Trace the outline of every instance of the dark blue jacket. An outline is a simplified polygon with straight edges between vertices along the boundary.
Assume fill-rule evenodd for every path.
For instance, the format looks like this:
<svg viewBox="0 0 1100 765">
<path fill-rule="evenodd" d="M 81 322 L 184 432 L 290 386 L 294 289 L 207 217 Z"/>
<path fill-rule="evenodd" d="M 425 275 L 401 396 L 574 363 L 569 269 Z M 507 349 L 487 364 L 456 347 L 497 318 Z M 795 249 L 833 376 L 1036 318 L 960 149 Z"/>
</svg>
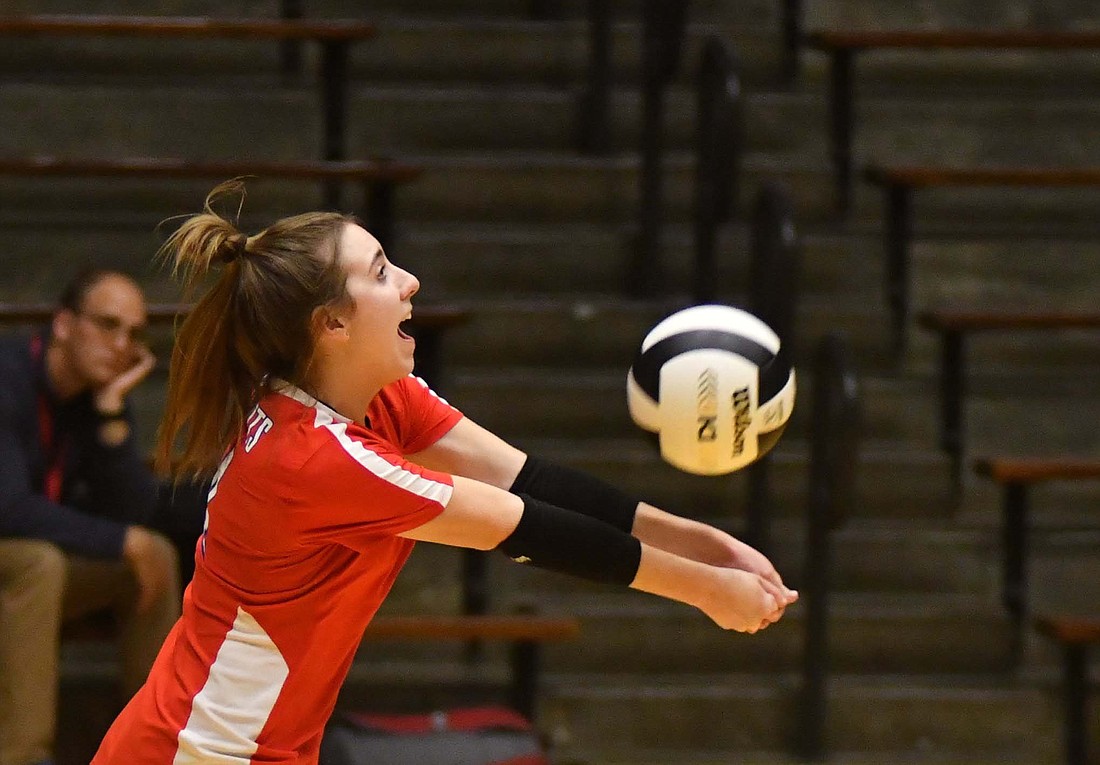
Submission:
<svg viewBox="0 0 1100 765">
<path fill-rule="evenodd" d="M 43 359 L 33 356 L 29 337 L 14 335 L 0 338 L 0 537 L 31 538 L 51 541 L 67 551 L 91 557 L 120 558 L 125 528 L 132 524 L 147 524 L 153 515 L 156 495 L 154 478 L 137 451 L 133 436 L 114 448 L 100 443 L 97 434 L 103 421 L 94 408 L 90 391 L 60 403 L 53 397 L 46 379 Z M 41 397 L 51 412 L 55 443 L 64 443 L 61 503 L 51 501 L 45 494 L 44 484 L 47 468 L 40 430 L 39 402 Z M 133 419 L 128 411 L 123 414 L 129 421 L 133 435 Z M 44 348 L 49 339 L 43 335 Z"/>
</svg>

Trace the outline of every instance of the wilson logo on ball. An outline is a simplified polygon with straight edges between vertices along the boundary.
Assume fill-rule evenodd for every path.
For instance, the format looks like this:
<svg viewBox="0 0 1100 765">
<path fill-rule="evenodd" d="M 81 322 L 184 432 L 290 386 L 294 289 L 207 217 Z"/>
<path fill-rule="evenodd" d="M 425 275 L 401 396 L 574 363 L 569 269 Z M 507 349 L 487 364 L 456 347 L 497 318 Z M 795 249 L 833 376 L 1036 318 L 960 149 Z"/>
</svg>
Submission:
<svg viewBox="0 0 1100 765">
<path fill-rule="evenodd" d="M 782 350 L 780 339 L 760 318 L 738 308 L 721 305 L 705 305 L 684 309 L 662 320 L 646 336 L 628 375 L 627 387 L 629 412 L 636 425 L 658 434 L 662 457 L 677 468 L 700 475 L 718 475 L 741 469 L 767 453 L 779 439 L 794 407 L 795 375 Z"/>
<path fill-rule="evenodd" d="M 740 388 L 733 393 L 734 436 L 732 456 L 737 457 L 743 453 L 744 447 L 745 433 L 753 421 L 750 413 L 751 405 L 748 388 Z"/>
</svg>

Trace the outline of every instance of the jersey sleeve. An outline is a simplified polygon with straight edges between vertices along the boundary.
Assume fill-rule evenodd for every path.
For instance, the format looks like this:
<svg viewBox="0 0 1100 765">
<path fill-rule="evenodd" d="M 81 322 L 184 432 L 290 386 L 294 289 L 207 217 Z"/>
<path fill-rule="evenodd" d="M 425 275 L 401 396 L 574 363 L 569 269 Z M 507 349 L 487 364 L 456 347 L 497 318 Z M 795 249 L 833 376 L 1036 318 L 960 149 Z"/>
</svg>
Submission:
<svg viewBox="0 0 1100 765">
<path fill-rule="evenodd" d="M 453 428 L 456 423 L 464 417 L 462 413 L 433 391 L 423 379 L 411 375 L 401 381 L 401 388 L 405 406 L 406 420 L 401 446 L 405 455 L 418 452 L 432 445 Z"/>
<path fill-rule="evenodd" d="M 302 466 L 294 484 L 298 488 L 287 500 L 294 510 L 295 524 L 302 539 L 308 543 L 336 543 L 358 549 L 381 536 L 393 536 L 417 527 L 434 518 L 444 510 L 453 492 L 453 479 L 447 474 L 429 470 L 409 462 L 390 445 L 344 423 L 333 423 L 326 428 L 330 437 Z"/>
</svg>

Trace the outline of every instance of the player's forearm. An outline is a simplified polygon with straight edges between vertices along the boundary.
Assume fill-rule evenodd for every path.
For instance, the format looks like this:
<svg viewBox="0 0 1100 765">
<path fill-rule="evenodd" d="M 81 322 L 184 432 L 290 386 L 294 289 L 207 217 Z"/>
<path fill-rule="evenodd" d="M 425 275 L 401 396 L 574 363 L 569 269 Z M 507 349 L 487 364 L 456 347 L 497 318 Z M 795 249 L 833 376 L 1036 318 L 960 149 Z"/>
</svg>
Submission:
<svg viewBox="0 0 1100 765">
<path fill-rule="evenodd" d="M 641 557 L 636 574 L 630 588 L 667 598 L 700 608 L 712 597 L 714 589 L 718 586 L 715 567 L 643 543 Z"/>
<path fill-rule="evenodd" d="M 632 533 L 642 542 L 656 548 L 696 561 L 716 566 L 729 566 L 734 564 L 734 551 L 731 545 L 732 539 L 728 534 L 703 523 L 671 514 L 642 501 L 635 516 Z"/>
</svg>

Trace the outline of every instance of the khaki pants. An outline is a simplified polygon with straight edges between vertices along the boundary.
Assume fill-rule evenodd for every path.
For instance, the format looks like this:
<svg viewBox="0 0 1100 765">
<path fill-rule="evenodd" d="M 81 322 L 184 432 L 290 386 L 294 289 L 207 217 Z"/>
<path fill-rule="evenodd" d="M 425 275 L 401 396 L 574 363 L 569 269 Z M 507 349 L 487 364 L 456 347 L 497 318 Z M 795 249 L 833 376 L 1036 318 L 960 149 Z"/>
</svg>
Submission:
<svg viewBox="0 0 1100 765">
<path fill-rule="evenodd" d="M 28 765 L 52 756 L 58 688 L 59 636 L 62 623 L 105 608 L 113 608 L 118 618 L 122 691 L 129 697 L 142 685 L 166 635 L 179 616 L 179 588 L 175 549 L 167 539 L 160 538 L 165 560 L 172 562 L 170 587 L 146 613 L 135 612 L 137 584 L 125 562 L 97 560 L 68 555 L 48 541 L 23 539 L 0 539 L 0 765 Z"/>
</svg>

